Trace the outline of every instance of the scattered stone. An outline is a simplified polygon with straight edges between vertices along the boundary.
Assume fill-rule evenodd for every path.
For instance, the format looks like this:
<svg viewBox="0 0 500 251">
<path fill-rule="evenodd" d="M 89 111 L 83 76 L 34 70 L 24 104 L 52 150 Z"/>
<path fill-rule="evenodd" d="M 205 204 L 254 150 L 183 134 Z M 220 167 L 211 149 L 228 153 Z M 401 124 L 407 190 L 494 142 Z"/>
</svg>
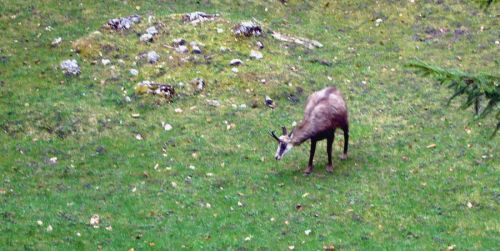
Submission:
<svg viewBox="0 0 500 251">
<path fill-rule="evenodd" d="M 181 53 L 186 53 L 188 52 L 188 48 L 184 45 L 181 45 L 175 48 L 176 52 Z"/>
<path fill-rule="evenodd" d="M 200 48 L 196 45 L 191 45 L 192 50 L 190 51 L 194 54 L 201 54 L 202 52 Z"/>
<path fill-rule="evenodd" d="M 126 96 L 125 99 L 126 102 L 130 103 L 132 101 L 130 97 L 128 96 Z"/>
<path fill-rule="evenodd" d="M 94 228 L 99 225 L 100 221 L 100 216 L 97 214 L 93 214 L 95 215 L 92 215 L 89 221 L 90 225 L 94 227 Z"/>
<path fill-rule="evenodd" d="M 259 49 L 263 49 L 264 48 L 264 44 L 260 41 L 257 41 L 256 44 Z"/>
<path fill-rule="evenodd" d="M 48 225 L 48 227 L 46 229 L 47 232 L 52 232 L 53 231 L 53 227 L 50 225 Z"/>
<path fill-rule="evenodd" d="M 63 71 L 65 75 L 70 76 L 76 76 L 80 74 L 81 73 L 80 68 L 76 60 L 74 59 L 69 59 L 71 60 L 66 60 L 62 62 L 61 62 L 60 66 Z"/>
<path fill-rule="evenodd" d="M 136 134 L 135 138 L 138 140 L 143 140 L 143 138 L 141 134 Z M 133 192 L 135 192 L 134 189 L 135 189 L 134 187 Z"/>
<path fill-rule="evenodd" d="M 243 62 L 243 61 L 239 59 L 232 59 L 230 62 L 230 66 L 238 66 L 244 63 Z"/>
<path fill-rule="evenodd" d="M 147 54 L 147 60 L 150 64 L 154 64 L 157 63 L 160 57 L 155 51 L 149 51 Z"/>
<path fill-rule="evenodd" d="M 207 100 L 209 99 L 206 100 L 208 105 L 216 107 L 219 107 L 221 105 L 220 101 L 216 100 Z"/>
<path fill-rule="evenodd" d="M 140 41 L 143 42 L 147 43 L 148 42 L 153 42 L 153 35 L 149 34 L 150 33 L 146 33 L 140 36 Z"/>
<path fill-rule="evenodd" d="M 379 18 L 375 20 L 375 26 L 379 26 L 383 21 L 383 19 Z"/>
<path fill-rule="evenodd" d="M 324 46 L 319 42 L 318 41 L 305 38 L 298 37 L 294 37 L 273 31 L 272 34 L 273 38 L 274 38 L 281 41 L 288 42 L 292 42 L 304 46 L 309 49 L 320 48 Z"/>
<path fill-rule="evenodd" d="M 140 73 L 139 72 L 137 69 L 130 69 L 130 71 L 129 71 L 131 75 L 136 76 Z"/>
<path fill-rule="evenodd" d="M 158 34 L 158 32 L 155 26 L 153 26 L 149 27 L 146 31 L 146 33 L 151 35 L 154 36 Z"/>
<path fill-rule="evenodd" d="M 251 50 L 250 54 L 250 58 L 255 59 L 261 59 L 263 58 L 263 54 L 261 52 L 253 50 Z"/>
<path fill-rule="evenodd" d="M 178 38 L 173 40 L 173 45 L 176 46 L 185 45 L 186 43 L 186 41 L 185 40 L 181 38 Z"/>
<path fill-rule="evenodd" d="M 171 125 L 167 123 L 162 122 L 162 127 L 163 127 L 165 131 L 169 131 L 173 129 L 172 125 Z"/>
<path fill-rule="evenodd" d="M 204 80 L 201 78 L 197 78 L 195 79 L 194 79 L 190 82 L 193 83 L 196 87 L 196 91 L 200 92 L 204 89 L 206 85 Z"/>
<path fill-rule="evenodd" d="M 232 72 L 237 73 L 239 72 L 238 68 L 234 67 L 231 69 Z"/>
<path fill-rule="evenodd" d="M 101 63 L 105 66 L 111 63 L 112 62 L 108 59 L 103 59 L 102 58 Z"/>
<path fill-rule="evenodd" d="M 58 158 L 56 157 L 51 157 L 48 161 L 48 163 L 53 165 L 56 164 L 57 164 L 57 162 Z"/>
<path fill-rule="evenodd" d="M 261 35 L 263 31 L 261 27 L 256 23 L 252 21 L 245 21 L 236 25 L 233 29 L 233 33 L 238 36 L 247 36 L 245 37 L 254 36 L 259 36 Z"/>
<path fill-rule="evenodd" d="M 217 28 L 216 30 L 218 34 L 219 32 L 219 34 L 224 32 L 224 30 L 220 28 Z"/>
<path fill-rule="evenodd" d="M 202 12 L 198 12 L 200 11 L 197 12 L 187 13 L 182 16 L 182 20 L 185 22 L 196 23 L 200 23 L 202 22 L 214 20 L 215 18 L 219 16 L 219 14 L 209 14 Z"/>
<path fill-rule="evenodd" d="M 227 47 L 221 46 L 220 49 L 221 52 L 225 52 L 230 51 Z"/>
<path fill-rule="evenodd" d="M 137 84 L 135 88 L 135 92 L 138 94 L 150 94 L 162 96 L 168 99 L 172 99 L 175 95 L 175 90 L 173 86 L 168 84 L 155 83 L 147 80 L 141 82 Z"/>
<path fill-rule="evenodd" d="M 138 15 L 134 15 L 130 16 L 122 18 L 118 18 L 110 19 L 107 24 L 108 26 L 109 27 L 114 30 L 127 30 L 131 28 L 133 24 L 138 23 L 141 21 L 141 17 Z"/>
<path fill-rule="evenodd" d="M 267 106 L 274 109 L 275 108 L 275 104 L 272 99 L 268 96 L 265 96 L 265 102 L 266 106 Z"/>
<path fill-rule="evenodd" d="M 61 37 L 57 37 L 59 38 L 55 38 L 51 43 L 51 46 L 54 47 L 55 47 L 59 46 L 62 42 L 62 38 Z"/>
</svg>

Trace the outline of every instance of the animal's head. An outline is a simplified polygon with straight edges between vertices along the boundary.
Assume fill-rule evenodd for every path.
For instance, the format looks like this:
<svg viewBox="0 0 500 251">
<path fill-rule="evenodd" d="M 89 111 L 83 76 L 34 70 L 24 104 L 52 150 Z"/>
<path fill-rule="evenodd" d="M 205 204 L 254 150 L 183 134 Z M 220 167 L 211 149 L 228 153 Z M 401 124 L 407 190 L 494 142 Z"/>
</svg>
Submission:
<svg viewBox="0 0 500 251">
<path fill-rule="evenodd" d="M 270 135 L 278 142 L 278 147 L 276 152 L 275 157 L 276 160 L 280 160 L 285 154 L 291 150 L 293 146 L 291 143 L 291 139 L 293 132 L 293 128 L 289 135 L 287 131 L 286 127 L 282 127 L 282 135 L 278 137 L 273 130 Z"/>
</svg>

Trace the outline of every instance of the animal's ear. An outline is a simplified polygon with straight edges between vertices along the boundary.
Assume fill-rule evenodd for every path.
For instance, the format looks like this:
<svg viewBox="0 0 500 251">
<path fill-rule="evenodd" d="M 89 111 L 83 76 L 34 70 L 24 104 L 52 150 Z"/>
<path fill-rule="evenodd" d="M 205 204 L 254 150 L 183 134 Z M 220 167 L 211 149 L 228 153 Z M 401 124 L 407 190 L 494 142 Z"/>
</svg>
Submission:
<svg viewBox="0 0 500 251">
<path fill-rule="evenodd" d="M 290 138 L 293 133 L 295 129 L 295 127 L 293 127 L 290 132 L 288 136 L 289 136 Z"/>
<path fill-rule="evenodd" d="M 283 135 L 287 135 L 288 134 L 287 131 L 286 127 L 283 126 L 282 129 L 282 133 Z"/>
</svg>

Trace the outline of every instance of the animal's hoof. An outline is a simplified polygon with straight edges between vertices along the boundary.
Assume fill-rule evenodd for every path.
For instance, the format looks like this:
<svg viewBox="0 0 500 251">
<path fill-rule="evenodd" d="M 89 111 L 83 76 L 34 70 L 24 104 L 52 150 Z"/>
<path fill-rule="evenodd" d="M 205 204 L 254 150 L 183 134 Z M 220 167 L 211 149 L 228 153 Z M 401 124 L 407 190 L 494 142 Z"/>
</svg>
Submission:
<svg viewBox="0 0 500 251">
<path fill-rule="evenodd" d="M 333 166 L 331 165 L 327 165 L 326 170 L 327 172 L 332 173 L 333 171 Z"/>
<path fill-rule="evenodd" d="M 313 170 L 313 166 L 308 166 L 304 172 L 305 175 L 307 175 L 311 174 Z"/>
<path fill-rule="evenodd" d="M 341 160 L 347 160 L 347 156 L 348 158 L 347 154 L 342 154 L 340 157 Z"/>
</svg>

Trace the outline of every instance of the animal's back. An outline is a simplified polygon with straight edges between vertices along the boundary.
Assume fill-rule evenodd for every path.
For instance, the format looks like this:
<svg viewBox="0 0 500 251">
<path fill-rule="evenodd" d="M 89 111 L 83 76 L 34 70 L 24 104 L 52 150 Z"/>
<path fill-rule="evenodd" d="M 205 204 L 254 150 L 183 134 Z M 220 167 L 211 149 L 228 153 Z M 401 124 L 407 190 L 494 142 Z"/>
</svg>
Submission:
<svg viewBox="0 0 500 251">
<path fill-rule="evenodd" d="M 347 108 L 343 97 L 339 90 L 334 87 L 327 87 L 310 95 L 308 99 L 304 114 L 304 119 L 312 122 L 317 125 L 321 124 L 323 128 L 321 129 L 325 129 L 328 127 L 343 127 L 347 122 Z"/>
</svg>

